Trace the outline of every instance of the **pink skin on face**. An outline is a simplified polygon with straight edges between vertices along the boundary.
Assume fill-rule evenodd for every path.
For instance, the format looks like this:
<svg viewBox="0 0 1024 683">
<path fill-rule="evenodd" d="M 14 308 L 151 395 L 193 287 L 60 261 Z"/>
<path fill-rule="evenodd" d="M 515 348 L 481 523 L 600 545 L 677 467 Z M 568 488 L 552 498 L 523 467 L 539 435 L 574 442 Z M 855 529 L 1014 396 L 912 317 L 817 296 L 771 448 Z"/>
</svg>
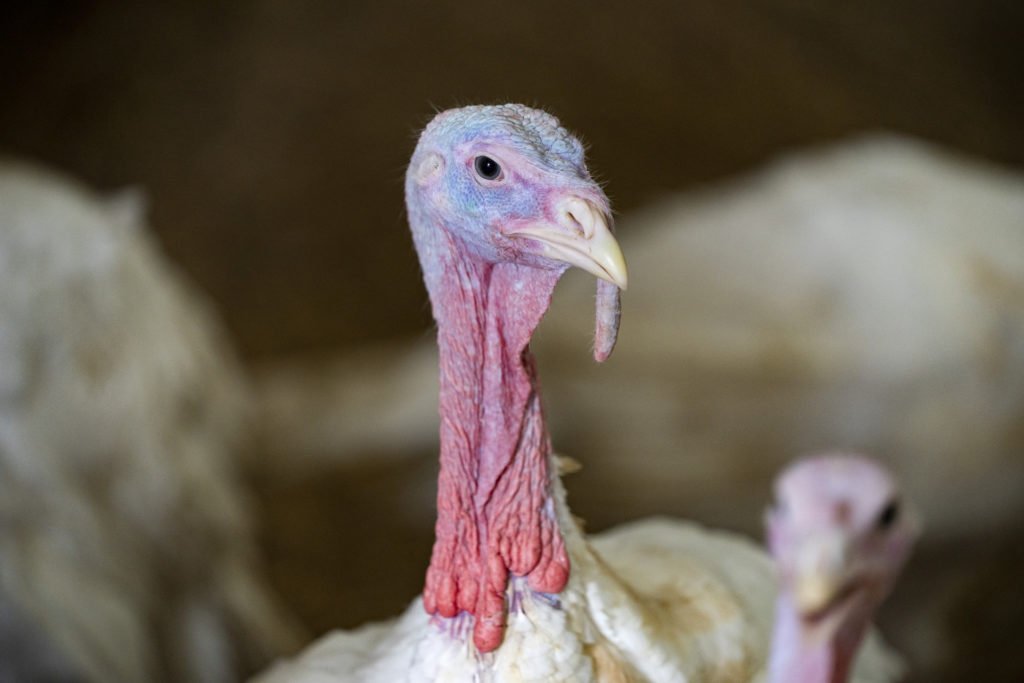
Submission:
<svg viewBox="0 0 1024 683">
<path fill-rule="evenodd" d="M 780 586 L 769 667 L 771 683 L 842 683 L 848 680 L 852 662 L 878 605 L 885 599 L 907 558 L 918 531 L 913 515 L 902 509 L 899 492 L 893 479 L 880 465 L 861 455 L 834 454 L 801 460 L 788 468 L 776 482 L 776 504 L 767 514 L 768 545 L 778 567 Z"/>
<path fill-rule="evenodd" d="M 529 340 L 547 309 L 557 281 L 571 263 L 601 271 L 596 259 L 604 258 L 613 279 L 625 285 L 625 268 L 616 244 L 608 261 L 607 199 L 585 173 L 581 149 L 552 118 L 525 107 L 472 107 L 442 114 L 425 130 L 411 162 L 405 190 L 411 225 L 439 332 L 441 443 L 436 538 L 423 596 L 426 611 L 444 618 L 472 615 L 474 645 L 484 653 L 501 644 L 506 616 L 505 594 L 511 576 L 524 577 L 529 590 L 555 594 L 565 587 L 571 567 L 551 501 L 550 445 Z M 616 311 L 599 310 L 596 356 L 608 356 L 617 330 L 618 287 L 613 287 L 598 304 Z M 501 165 L 502 175 L 494 179 L 480 178 L 474 159 L 484 154 Z"/>
</svg>

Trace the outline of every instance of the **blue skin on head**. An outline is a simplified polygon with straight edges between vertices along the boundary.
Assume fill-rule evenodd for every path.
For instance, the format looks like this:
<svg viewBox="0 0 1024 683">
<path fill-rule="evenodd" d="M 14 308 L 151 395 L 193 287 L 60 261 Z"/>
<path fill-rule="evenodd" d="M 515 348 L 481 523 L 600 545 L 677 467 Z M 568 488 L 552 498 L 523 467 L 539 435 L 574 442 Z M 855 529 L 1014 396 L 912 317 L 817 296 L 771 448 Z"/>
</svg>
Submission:
<svg viewBox="0 0 1024 683">
<path fill-rule="evenodd" d="M 444 112 L 428 125 L 413 156 L 407 186 L 410 212 L 426 220 L 412 222 L 442 225 L 458 236 L 482 258 L 492 262 L 512 260 L 537 267 L 564 269 L 564 265 L 521 253 L 514 243 L 504 237 L 501 227 L 542 216 L 551 208 L 544 203 L 552 191 L 573 191 L 607 207 L 607 200 L 587 172 L 582 144 L 547 113 L 520 105 L 475 106 Z M 502 166 L 502 182 L 486 182 L 473 170 L 473 160 L 480 155 L 492 158 Z M 422 182 L 430 175 L 427 170 L 443 173 L 441 182 Z"/>
</svg>

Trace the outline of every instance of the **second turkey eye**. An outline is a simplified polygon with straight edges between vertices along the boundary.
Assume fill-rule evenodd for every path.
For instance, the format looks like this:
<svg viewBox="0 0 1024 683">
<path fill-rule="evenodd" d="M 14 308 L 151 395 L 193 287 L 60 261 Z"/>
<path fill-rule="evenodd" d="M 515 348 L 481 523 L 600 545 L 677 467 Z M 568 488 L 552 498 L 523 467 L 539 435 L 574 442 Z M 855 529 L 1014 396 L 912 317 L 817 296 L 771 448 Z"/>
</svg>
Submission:
<svg viewBox="0 0 1024 683">
<path fill-rule="evenodd" d="M 479 176 L 488 180 L 494 180 L 498 178 L 501 173 L 501 167 L 496 161 L 486 156 L 478 156 L 475 160 L 475 169 Z"/>
<path fill-rule="evenodd" d="M 877 527 L 881 530 L 885 530 L 891 527 L 896 521 L 899 515 L 899 501 L 891 501 L 882 511 L 877 520 Z"/>
</svg>

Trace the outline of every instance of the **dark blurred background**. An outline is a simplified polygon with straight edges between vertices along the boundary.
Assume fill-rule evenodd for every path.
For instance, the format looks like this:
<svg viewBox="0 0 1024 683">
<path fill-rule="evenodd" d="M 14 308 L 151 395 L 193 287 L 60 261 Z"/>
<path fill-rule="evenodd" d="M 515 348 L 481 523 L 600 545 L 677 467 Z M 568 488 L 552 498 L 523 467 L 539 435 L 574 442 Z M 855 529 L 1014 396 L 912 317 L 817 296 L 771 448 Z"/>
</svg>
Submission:
<svg viewBox="0 0 1024 683">
<path fill-rule="evenodd" d="M 467 103 L 517 101 L 547 107 L 590 144 L 589 162 L 621 213 L 663 194 L 693 188 L 745 171 L 784 152 L 874 130 L 902 132 L 1011 167 L 1024 167 L 1024 7 L 1012 0 L 817 2 L 790 0 L 663 0 L 637 3 L 543 2 L 414 3 L 303 1 L 128 3 L 52 0 L 5 8 L 0 16 L 0 150 L 60 168 L 104 191 L 139 185 L 150 199 L 149 219 L 169 257 L 211 296 L 244 358 L 252 368 L 297 355 L 330 354 L 370 342 L 425 334 L 431 320 L 402 210 L 402 176 L 418 130 L 439 109 Z M 432 453 L 419 458 L 288 484 L 255 478 L 275 580 L 316 632 L 394 613 L 415 593 L 429 551 L 431 519 L 383 521 L 379 506 L 433 475 Z M 344 587 L 346 567 L 373 575 L 390 565 L 395 580 Z M 1014 585 L 997 574 L 978 591 L 978 600 L 999 601 L 983 587 Z M 339 530 L 331 520 L 360 518 L 378 517 L 378 526 L 354 524 Z M 994 555 L 993 568 L 1015 552 L 980 544 L 976 550 Z M 962 639 L 968 657 L 988 645 Z M 616 517 L 585 510 L 600 526 Z"/>
<path fill-rule="evenodd" d="M 212 295 L 245 357 L 263 359 L 290 352 L 326 349 L 422 330 L 430 320 L 402 213 L 401 178 L 418 129 L 439 109 L 465 103 L 519 101 L 548 107 L 590 144 L 590 165 L 604 181 L 618 211 L 625 211 L 652 197 L 742 171 L 785 150 L 876 128 L 906 132 L 1004 163 L 1024 164 L 1024 8 L 1011 0 L 820 2 L 781 0 L 665 0 L 632 4 L 569 2 L 282 2 L 124 3 L 41 1 L 4 9 L 0 32 L 0 148 L 55 165 L 101 188 L 142 185 L 151 199 L 151 221 L 170 255 Z"/>
</svg>

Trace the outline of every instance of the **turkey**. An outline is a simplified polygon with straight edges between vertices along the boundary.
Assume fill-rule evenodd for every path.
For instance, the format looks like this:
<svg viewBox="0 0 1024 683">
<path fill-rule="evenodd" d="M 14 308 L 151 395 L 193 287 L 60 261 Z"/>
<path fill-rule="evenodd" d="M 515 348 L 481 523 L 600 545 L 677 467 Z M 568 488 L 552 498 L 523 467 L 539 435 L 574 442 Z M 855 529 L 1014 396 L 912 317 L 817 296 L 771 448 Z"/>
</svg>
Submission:
<svg viewBox="0 0 1024 683">
<path fill-rule="evenodd" d="M 245 381 L 205 300 L 164 262 L 142 224 L 139 198 L 129 193 L 103 200 L 66 180 L 20 163 L 0 162 L 0 439 L 0 680 L 54 680 L 139 683 L 229 682 L 299 645 L 301 634 L 267 587 L 257 567 L 249 512 L 231 456 L 245 428 L 247 409 Z"/>
<path fill-rule="evenodd" d="M 586 170 L 581 143 L 547 113 L 512 104 L 461 108 L 441 113 L 423 131 L 406 174 L 406 200 L 410 223 L 437 326 L 440 367 L 440 466 L 435 544 L 423 594 L 396 620 L 329 635 L 293 661 L 278 664 L 260 679 L 261 683 L 352 681 L 690 681 L 754 681 L 762 678 L 767 660 L 775 586 L 771 561 L 751 544 L 733 535 L 708 532 L 692 524 L 659 519 L 640 521 L 587 540 L 568 508 L 557 468 L 569 461 L 553 458 L 529 343 L 561 275 L 572 265 L 597 275 L 595 358 L 606 359 L 616 341 L 619 318 L 619 288 L 626 287 L 626 266 L 612 233 L 608 200 Z M 856 664 L 855 681 L 891 681 L 900 667 L 873 636 Z"/>
<path fill-rule="evenodd" d="M 914 514 L 905 509 L 895 482 L 885 469 L 861 455 L 832 454 L 801 460 L 787 468 L 776 481 L 776 501 L 766 516 L 769 549 L 775 560 L 781 584 L 776 606 L 769 670 L 769 683 L 846 683 L 852 661 L 869 625 L 874 611 L 890 591 L 909 554 L 919 528 Z"/>
</svg>

